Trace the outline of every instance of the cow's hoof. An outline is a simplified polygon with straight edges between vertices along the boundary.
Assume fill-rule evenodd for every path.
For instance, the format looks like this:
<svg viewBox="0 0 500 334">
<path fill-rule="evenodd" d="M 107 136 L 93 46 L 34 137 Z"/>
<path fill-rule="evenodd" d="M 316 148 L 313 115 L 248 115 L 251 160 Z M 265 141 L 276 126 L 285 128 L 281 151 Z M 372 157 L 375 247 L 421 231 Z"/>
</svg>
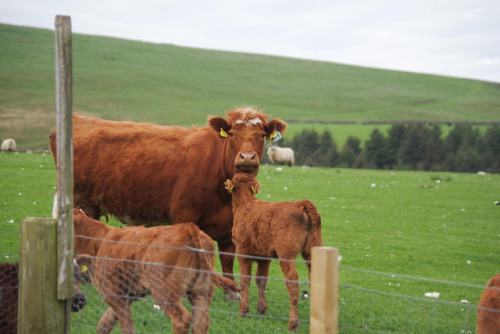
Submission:
<svg viewBox="0 0 500 334">
<path fill-rule="evenodd" d="M 249 309 L 247 308 L 243 308 L 245 309 L 240 310 L 239 315 L 241 317 L 246 317 L 249 311 Z"/>
<path fill-rule="evenodd" d="M 231 290 L 227 290 L 229 291 L 225 291 L 225 294 L 228 301 L 237 302 L 238 302 L 242 299 L 241 298 L 240 294 Z"/>
<path fill-rule="evenodd" d="M 296 331 L 298 329 L 299 325 L 299 321 L 297 320 L 295 321 L 291 321 L 289 322 L 289 326 L 288 330 L 291 331 Z"/>
</svg>

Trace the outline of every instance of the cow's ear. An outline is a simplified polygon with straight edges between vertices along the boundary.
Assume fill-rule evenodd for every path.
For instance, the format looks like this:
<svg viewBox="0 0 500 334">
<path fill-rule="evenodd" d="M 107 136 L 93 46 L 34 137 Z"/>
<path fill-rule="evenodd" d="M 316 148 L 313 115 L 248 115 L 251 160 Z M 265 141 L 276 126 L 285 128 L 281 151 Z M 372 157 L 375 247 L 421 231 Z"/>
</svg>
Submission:
<svg viewBox="0 0 500 334">
<path fill-rule="evenodd" d="M 278 132 L 282 135 L 286 132 L 287 123 L 279 119 L 273 119 L 265 126 L 265 130 L 267 138 L 267 139 L 271 139 L 270 137 L 273 133 Z"/>
<path fill-rule="evenodd" d="M 209 118 L 208 122 L 211 127 L 218 133 L 223 137 L 227 137 L 227 134 L 231 128 L 231 126 L 224 118 L 216 116 L 212 116 L 214 117 Z"/>
</svg>

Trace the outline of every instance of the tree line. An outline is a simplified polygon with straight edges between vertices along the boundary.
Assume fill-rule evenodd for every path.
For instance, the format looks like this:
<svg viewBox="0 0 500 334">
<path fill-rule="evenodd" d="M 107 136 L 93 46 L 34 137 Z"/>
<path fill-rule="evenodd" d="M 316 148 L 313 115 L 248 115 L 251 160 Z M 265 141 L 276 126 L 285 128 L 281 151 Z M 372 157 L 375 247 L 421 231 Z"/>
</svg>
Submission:
<svg viewBox="0 0 500 334">
<path fill-rule="evenodd" d="M 319 134 L 316 130 L 305 129 L 291 140 L 286 141 L 281 145 L 291 147 L 295 153 L 296 165 L 353 168 L 440 171 L 473 172 L 483 171 L 493 173 L 500 173 L 500 126 L 496 124 L 488 127 L 484 133 L 470 124 L 456 124 L 445 137 L 440 126 L 417 123 L 395 124 L 385 134 L 376 128 L 371 133 L 369 139 L 362 144 L 360 139 L 350 135 L 340 150 L 328 129 Z"/>
</svg>

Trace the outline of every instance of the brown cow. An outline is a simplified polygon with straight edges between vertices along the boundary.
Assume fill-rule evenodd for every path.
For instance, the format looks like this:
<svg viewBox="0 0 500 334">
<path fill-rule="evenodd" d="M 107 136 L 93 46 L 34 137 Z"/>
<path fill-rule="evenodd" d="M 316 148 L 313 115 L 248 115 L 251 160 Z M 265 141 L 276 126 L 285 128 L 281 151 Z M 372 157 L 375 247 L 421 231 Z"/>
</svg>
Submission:
<svg viewBox="0 0 500 334">
<path fill-rule="evenodd" d="M 89 266 L 92 281 L 109 307 L 98 323 L 97 332 L 109 334 L 118 320 L 123 333 L 133 333 L 134 329 L 130 307 L 133 302 L 150 294 L 170 319 L 175 333 L 188 333 L 191 325 L 193 333 L 207 333 L 210 323 L 208 311 L 212 299 L 214 284 L 236 292 L 240 291 L 235 282 L 214 272 L 215 247 L 211 238 L 192 223 L 180 224 L 169 226 L 115 228 L 87 216 L 80 210 L 74 210 L 74 246 L 76 254 L 86 254 L 93 258 Z M 185 294 L 193 308 L 192 317 L 180 301 Z"/>
<path fill-rule="evenodd" d="M 252 261 L 256 261 L 258 265 L 256 276 L 256 282 L 259 292 L 258 311 L 261 315 L 267 311 L 265 292 L 269 270 L 270 260 L 260 258 L 256 259 L 248 256 L 270 257 L 277 256 L 280 260 L 280 265 L 285 278 L 290 300 L 289 330 L 296 330 L 299 324 L 298 303 L 299 289 L 298 276 L 294 262 L 297 255 L 301 253 L 307 264 L 310 276 L 311 247 L 322 246 L 321 223 L 321 218 L 314 205 L 306 199 L 296 202 L 283 202 L 273 203 L 261 201 L 253 196 L 259 191 L 260 185 L 251 174 L 237 173 L 232 180 L 225 181 L 225 187 L 232 195 L 234 222 L 232 236 L 240 266 L 241 299 L 240 306 L 240 316 L 246 316 L 249 310 L 248 290 L 251 278 Z"/>
<path fill-rule="evenodd" d="M 477 323 L 476 334 L 500 334 L 500 274 L 495 274 L 488 282 L 484 291 L 483 292 L 478 305 Z"/>
<path fill-rule="evenodd" d="M 19 282 L 19 263 L 0 263 L 0 333 L 5 334 L 17 334 L 18 316 L 18 304 Z M 86 297 L 82 292 L 78 284 L 78 279 L 80 271 L 79 266 L 74 262 L 74 277 L 73 284 L 74 295 L 72 299 L 72 303 L 71 308 L 73 312 L 77 312 L 84 308 L 86 301 Z"/>
<path fill-rule="evenodd" d="M 188 128 L 165 126 L 142 123 L 105 121 L 97 118 L 77 115 L 73 116 L 74 170 L 74 204 L 95 220 L 108 212 L 128 225 L 159 225 L 165 223 L 176 223 L 193 222 L 218 243 L 223 272 L 231 277 L 234 257 L 223 252 L 235 253 L 231 240 L 232 218 L 231 197 L 223 188 L 224 181 L 240 171 L 256 174 L 263 155 L 265 139 L 277 138 L 277 132 L 284 133 L 287 124 L 277 118 L 267 122 L 268 116 L 252 108 L 243 108 L 227 112 L 227 119 L 215 116 L 209 118 L 207 127 L 200 128 Z M 53 132 L 50 143 L 55 158 L 56 136 Z"/>
</svg>

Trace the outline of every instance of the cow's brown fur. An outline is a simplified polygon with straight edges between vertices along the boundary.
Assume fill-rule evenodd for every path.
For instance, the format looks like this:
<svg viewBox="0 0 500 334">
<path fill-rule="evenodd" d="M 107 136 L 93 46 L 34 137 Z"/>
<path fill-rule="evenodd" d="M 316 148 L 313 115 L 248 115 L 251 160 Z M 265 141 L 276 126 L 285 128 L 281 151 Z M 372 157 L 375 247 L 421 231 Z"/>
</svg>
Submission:
<svg viewBox="0 0 500 334">
<path fill-rule="evenodd" d="M 19 282 L 19 264 L 17 263 L 0 263 L 0 334 L 17 334 L 18 316 L 18 304 Z M 86 305 L 86 299 L 78 284 L 79 267 L 75 264 L 74 271 L 73 289 L 74 293 L 71 308 L 73 312 L 78 312 Z"/>
<path fill-rule="evenodd" d="M 280 260 L 280 265 L 285 278 L 290 300 L 289 330 L 295 330 L 299 323 L 298 306 L 299 284 L 294 261 L 297 255 L 301 254 L 306 261 L 310 273 L 311 248 L 322 245 L 321 224 L 320 216 L 315 207 L 310 201 L 284 202 L 273 203 L 261 201 L 254 197 L 260 186 L 253 176 L 241 173 L 236 173 L 232 180 L 227 180 L 225 184 L 227 190 L 232 193 L 232 199 L 234 222 L 232 239 L 236 247 L 236 252 L 240 266 L 241 299 L 240 306 L 240 316 L 245 316 L 249 309 L 248 290 L 251 278 L 251 270 L 252 262 L 256 261 L 258 265 L 256 276 L 256 282 L 259 290 L 258 313 L 265 313 L 267 309 L 267 303 L 265 297 L 265 290 L 269 269 L 270 261 L 262 259 L 256 260 L 243 255 L 269 257 L 278 256 Z"/>
<path fill-rule="evenodd" d="M 207 333 L 210 324 L 208 312 L 213 293 L 214 284 L 236 292 L 239 290 L 235 282 L 214 272 L 215 247 L 211 238 L 192 223 L 180 224 L 169 226 L 115 228 L 86 216 L 81 210 L 74 210 L 75 254 L 86 254 L 94 259 L 89 267 L 92 281 L 109 307 L 100 320 L 98 326 L 98 333 L 109 333 L 118 320 L 123 333 L 134 333 L 130 306 L 132 302 L 150 294 L 170 319 L 175 333 L 188 333 L 191 325 L 193 333 Z M 181 302 L 183 296 L 187 296 L 193 308 L 192 317 Z"/>
<path fill-rule="evenodd" d="M 477 326 L 476 330 L 477 334 L 500 334 L 500 274 L 496 274 L 487 282 L 486 288 L 483 292 L 478 305 Z"/>
<path fill-rule="evenodd" d="M 158 225 L 171 222 L 176 223 L 193 222 L 219 243 L 220 256 L 224 273 L 231 277 L 234 257 L 225 253 L 234 253 L 234 246 L 231 241 L 232 217 L 230 196 L 223 188 L 223 182 L 239 171 L 256 174 L 263 155 L 264 141 L 270 138 L 274 129 L 284 133 L 287 124 L 277 118 L 267 122 L 268 116 L 252 108 L 242 108 L 227 112 L 227 119 L 215 116 L 209 118 L 207 127 L 200 128 L 187 128 L 155 125 L 144 123 L 106 121 L 98 118 L 75 115 L 73 119 L 74 175 L 74 206 L 83 209 L 86 214 L 95 219 L 108 213 L 114 215 L 123 222 L 130 225 Z M 55 130 L 51 136 L 50 145 L 55 158 L 56 152 L 56 137 Z M 261 123 L 251 124 L 251 119 L 259 119 Z M 222 129 L 228 136 L 220 135 Z"/>
</svg>

